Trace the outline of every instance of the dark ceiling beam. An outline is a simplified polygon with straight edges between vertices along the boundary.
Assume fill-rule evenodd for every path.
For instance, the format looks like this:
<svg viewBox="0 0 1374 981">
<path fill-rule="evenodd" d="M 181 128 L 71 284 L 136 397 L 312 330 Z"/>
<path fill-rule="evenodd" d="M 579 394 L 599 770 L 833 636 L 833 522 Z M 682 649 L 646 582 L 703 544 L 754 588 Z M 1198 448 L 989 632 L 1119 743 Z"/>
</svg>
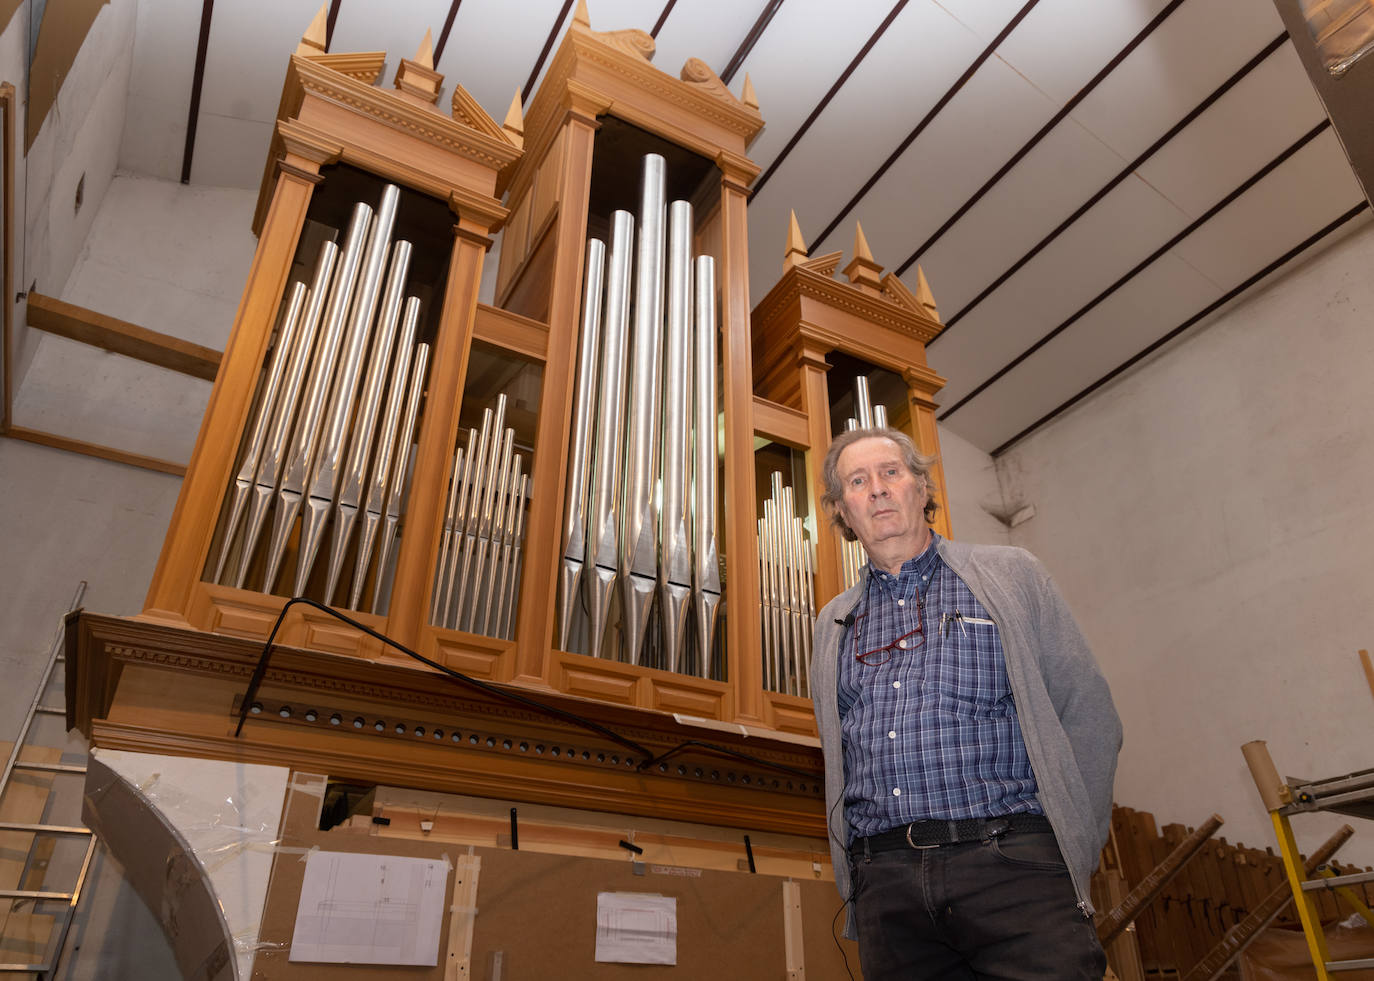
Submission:
<svg viewBox="0 0 1374 981">
<path fill-rule="evenodd" d="M 961 309 L 947 319 L 944 331 L 933 340 L 932 345 L 942 339 L 955 324 L 1003 284 L 1134 172 L 1278 49 L 1288 40 L 1287 34 L 1281 33 L 1105 184 L 1077 209 L 994 280 Z"/>
<path fill-rule="evenodd" d="M 1037 146 L 1132 53 L 1181 6 L 1184 0 L 1170 0 L 1107 64 L 1072 97 L 970 197 L 933 232 L 895 271 L 901 276 L 1017 165 L 1023 159 Z"/>
<path fill-rule="evenodd" d="M 719 77 L 728 86 L 742 64 L 759 40 L 784 0 L 767 0 L 757 19 Z"/>
<path fill-rule="evenodd" d="M 1037 4 L 1040 0 L 1028 0 L 991 42 L 952 85 L 834 218 L 828 223 L 812 244 L 817 245 L 824 241 L 920 135 L 972 77 Z"/>
<path fill-rule="evenodd" d="M 656 40 L 658 35 L 676 4 L 677 0 L 668 0 L 650 32 L 650 36 Z"/>
<path fill-rule="evenodd" d="M 1022 352 L 937 417 L 939 421 L 943 421 L 975 398 L 1100 304 L 1175 246 L 1196 231 L 1331 126 L 1330 120 L 1324 116 L 1319 123 L 1253 174 L 1209 209 L 1170 238 L 1144 259 Z"/>
<path fill-rule="evenodd" d="M 435 46 L 433 56 L 434 64 L 438 66 L 452 29 L 462 0 L 452 0 L 448 14 L 441 30 L 439 38 Z"/>
<path fill-rule="evenodd" d="M 213 0 L 203 0 L 196 56 L 194 66 L 186 135 L 183 154 L 180 182 L 187 185 L 190 180 L 198 120 L 213 9 Z"/>
<path fill-rule="evenodd" d="M 998 457 L 1027 436 L 1119 376 L 1124 372 L 1227 304 L 1369 208 L 1368 200 L 1361 200 L 1358 204 L 1277 258 L 1173 329 L 992 450 L 991 456 Z"/>
<path fill-rule="evenodd" d="M 328 52 L 332 44 L 332 39 L 336 24 L 343 0 L 331 0 L 327 16 L 326 27 L 326 37 L 325 48 Z"/>
<path fill-rule="evenodd" d="M 760 191 L 821 114 L 907 4 L 908 0 L 899 0 L 820 101 L 755 183 L 749 193 L 750 201 Z"/>
<path fill-rule="evenodd" d="M 547 57 L 552 49 L 560 28 L 572 7 L 574 0 L 565 0 L 549 32 L 543 47 L 521 92 L 521 105 L 528 105 L 529 99 L 535 83 Z"/>
</svg>

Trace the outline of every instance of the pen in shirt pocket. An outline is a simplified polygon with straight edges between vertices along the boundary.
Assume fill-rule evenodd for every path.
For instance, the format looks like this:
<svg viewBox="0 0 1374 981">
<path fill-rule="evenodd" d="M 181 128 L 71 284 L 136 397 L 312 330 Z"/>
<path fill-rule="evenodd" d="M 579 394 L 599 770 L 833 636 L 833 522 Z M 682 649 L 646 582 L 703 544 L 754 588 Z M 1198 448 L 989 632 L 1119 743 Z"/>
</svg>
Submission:
<svg viewBox="0 0 1374 981">
<path fill-rule="evenodd" d="M 967 636 L 966 624 L 996 625 L 994 620 L 987 618 L 966 615 L 955 609 L 952 613 L 946 612 L 941 614 L 939 628 L 941 636 L 947 636 L 950 625 L 957 623 L 963 635 Z"/>
</svg>

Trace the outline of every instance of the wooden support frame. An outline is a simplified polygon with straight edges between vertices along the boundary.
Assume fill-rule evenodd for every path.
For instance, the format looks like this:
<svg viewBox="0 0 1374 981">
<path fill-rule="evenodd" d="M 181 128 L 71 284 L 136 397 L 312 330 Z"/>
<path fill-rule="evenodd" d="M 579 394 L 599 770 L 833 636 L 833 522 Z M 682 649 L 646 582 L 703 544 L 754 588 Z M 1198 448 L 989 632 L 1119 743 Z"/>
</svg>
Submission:
<svg viewBox="0 0 1374 981">
<path fill-rule="evenodd" d="M 222 358 L 222 352 L 36 292 L 28 295 L 28 323 L 30 327 L 208 381 L 214 381 Z"/>
</svg>

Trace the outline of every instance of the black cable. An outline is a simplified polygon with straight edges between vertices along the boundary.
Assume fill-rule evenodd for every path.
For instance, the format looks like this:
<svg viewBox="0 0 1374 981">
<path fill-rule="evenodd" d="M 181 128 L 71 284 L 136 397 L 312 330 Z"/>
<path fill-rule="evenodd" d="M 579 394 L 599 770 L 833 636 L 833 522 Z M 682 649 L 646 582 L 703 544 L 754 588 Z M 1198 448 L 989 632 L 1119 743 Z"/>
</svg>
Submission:
<svg viewBox="0 0 1374 981">
<path fill-rule="evenodd" d="M 427 665 L 455 680 L 485 693 L 555 717 L 603 736 L 641 755 L 644 759 L 636 769 L 642 771 L 689 747 L 696 747 L 806 779 L 815 779 L 811 773 L 714 744 L 696 740 L 686 740 L 656 757 L 645 747 L 594 721 L 535 699 L 518 694 L 465 674 L 421 655 L 378 631 L 324 604 L 304 596 L 297 596 L 288 600 L 276 618 L 244 695 L 234 736 L 240 735 L 254 696 L 262 683 L 275 639 L 288 611 L 296 604 L 307 605 L 339 620 L 409 657 Z"/>
</svg>

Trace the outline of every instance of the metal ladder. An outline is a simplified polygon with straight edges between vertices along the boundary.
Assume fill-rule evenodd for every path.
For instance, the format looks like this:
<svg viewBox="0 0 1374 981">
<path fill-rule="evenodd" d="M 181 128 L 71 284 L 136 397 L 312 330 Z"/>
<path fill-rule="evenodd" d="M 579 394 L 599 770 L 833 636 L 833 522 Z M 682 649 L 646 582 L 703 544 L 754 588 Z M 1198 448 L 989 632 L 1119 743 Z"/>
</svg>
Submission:
<svg viewBox="0 0 1374 981">
<path fill-rule="evenodd" d="M 55 836 L 73 836 L 88 839 L 75 883 L 70 892 L 24 889 L 0 889 L 0 900 L 10 901 L 12 907 L 20 900 L 35 905 L 45 902 L 66 903 L 55 916 L 45 958 L 41 963 L 0 963 L 0 974 L 31 974 L 41 981 L 49 981 L 57 967 L 80 900 L 97 842 L 94 832 L 84 827 L 55 824 L 0 821 L 0 831 L 31 834 L 29 862 L 34 860 L 33 848 L 41 838 Z M 58 665 L 66 663 L 63 651 L 63 628 L 59 627 L 43 674 L 0 777 L 0 803 L 4 800 L 14 773 L 86 774 L 86 764 L 31 762 L 19 759 L 29 742 L 35 719 L 41 716 L 65 716 L 65 707 L 42 704 Z M 75 610 L 80 605 L 87 585 L 84 581 L 79 584 L 68 610 Z"/>
<path fill-rule="evenodd" d="M 1327 811 L 1374 820 L 1374 769 L 1332 778 L 1313 781 L 1280 778 L 1264 741 L 1256 740 L 1241 747 L 1265 806 L 1271 816 L 1285 869 L 1318 981 L 1329 981 L 1331 974 L 1374 967 L 1374 958 L 1331 961 L 1312 893 L 1321 890 L 1340 891 L 1356 884 L 1374 882 L 1374 872 L 1361 872 L 1344 875 L 1319 874 L 1314 878 L 1307 878 L 1289 820 L 1290 815 L 1304 812 Z M 1355 910 L 1369 920 L 1369 911 L 1356 902 Z"/>
</svg>

